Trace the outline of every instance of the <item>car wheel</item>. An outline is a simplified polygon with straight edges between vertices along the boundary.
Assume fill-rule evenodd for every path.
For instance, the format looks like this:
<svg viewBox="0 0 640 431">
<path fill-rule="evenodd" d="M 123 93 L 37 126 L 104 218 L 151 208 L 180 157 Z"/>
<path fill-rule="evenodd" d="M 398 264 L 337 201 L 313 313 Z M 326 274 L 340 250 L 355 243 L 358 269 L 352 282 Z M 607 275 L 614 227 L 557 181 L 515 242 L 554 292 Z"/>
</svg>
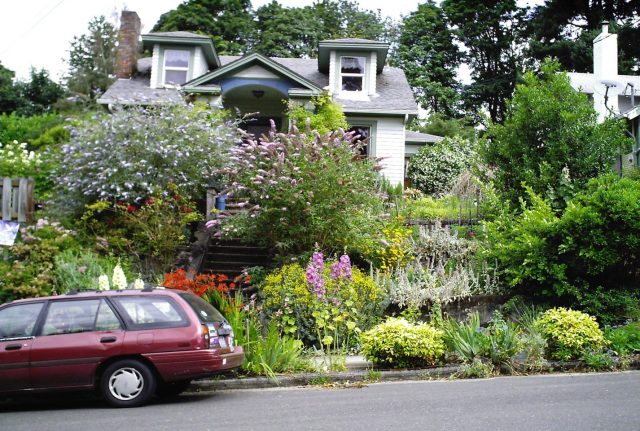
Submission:
<svg viewBox="0 0 640 431">
<path fill-rule="evenodd" d="M 191 382 L 189 379 L 185 381 L 181 381 L 164 383 L 158 384 L 157 395 L 161 397 L 173 397 L 178 395 L 186 390 L 189 386 Z"/>
<path fill-rule="evenodd" d="M 140 361 L 132 359 L 130 360 L 123 360 L 115 362 L 107 367 L 102 375 L 100 387 L 101 393 L 105 400 L 114 407 L 136 407 L 144 404 L 151 398 L 155 391 L 156 385 L 156 379 L 153 372 L 147 365 Z"/>
</svg>

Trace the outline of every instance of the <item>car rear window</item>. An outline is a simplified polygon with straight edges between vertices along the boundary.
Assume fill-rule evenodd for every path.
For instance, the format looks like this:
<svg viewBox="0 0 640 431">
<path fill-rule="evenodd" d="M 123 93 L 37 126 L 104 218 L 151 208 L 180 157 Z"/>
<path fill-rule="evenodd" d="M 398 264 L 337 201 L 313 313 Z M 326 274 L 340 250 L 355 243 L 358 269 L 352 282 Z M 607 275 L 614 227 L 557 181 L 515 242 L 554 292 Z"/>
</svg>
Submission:
<svg viewBox="0 0 640 431">
<path fill-rule="evenodd" d="M 125 296 L 112 298 L 117 305 L 128 325 L 135 329 L 167 328 L 172 327 L 188 326 L 189 322 L 187 316 L 175 302 L 171 298 L 164 296 Z"/>
<path fill-rule="evenodd" d="M 222 322 L 226 321 L 223 315 L 214 307 L 206 301 L 199 297 L 188 292 L 178 293 L 191 307 L 198 316 L 198 317 L 202 323 Z"/>
</svg>

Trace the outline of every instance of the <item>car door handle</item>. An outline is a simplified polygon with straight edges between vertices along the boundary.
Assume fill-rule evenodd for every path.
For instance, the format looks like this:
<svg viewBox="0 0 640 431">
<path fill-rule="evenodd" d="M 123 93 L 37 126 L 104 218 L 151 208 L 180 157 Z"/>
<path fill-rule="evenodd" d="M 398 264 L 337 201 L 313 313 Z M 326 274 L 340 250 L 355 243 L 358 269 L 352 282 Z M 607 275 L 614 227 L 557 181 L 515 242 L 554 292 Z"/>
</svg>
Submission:
<svg viewBox="0 0 640 431">
<path fill-rule="evenodd" d="M 101 343 L 111 343 L 116 342 L 117 338 L 114 336 L 105 336 L 107 337 L 102 337 L 100 340 Z"/>
<path fill-rule="evenodd" d="M 12 350 L 18 350 L 22 348 L 22 344 L 10 344 L 5 347 L 5 350 L 9 351 Z"/>
</svg>

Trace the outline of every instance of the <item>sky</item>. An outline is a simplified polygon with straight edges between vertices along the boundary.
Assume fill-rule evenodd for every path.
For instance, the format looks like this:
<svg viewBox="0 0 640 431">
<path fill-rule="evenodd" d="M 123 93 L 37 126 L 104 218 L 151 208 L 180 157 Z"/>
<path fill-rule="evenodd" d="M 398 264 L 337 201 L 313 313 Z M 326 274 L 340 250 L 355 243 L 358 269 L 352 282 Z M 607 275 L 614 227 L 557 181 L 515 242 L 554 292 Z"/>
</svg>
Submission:
<svg viewBox="0 0 640 431">
<path fill-rule="evenodd" d="M 30 67 L 47 69 L 54 80 L 59 80 L 67 69 L 68 50 L 73 37 L 85 34 L 89 22 L 94 16 L 104 15 L 114 21 L 122 9 L 138 12 L 142 23 L 142 33 L 149 32 L 161 14 L 177 7 L 183 0 L 0 0 L 0 63 L 5 67 L 15 72 L 18 79 L 28 79 Z M 382 15 L 398 19 L 416 10 L 421 1 L 417 0 L 359 0 L 360 9 L 381 10 Z M 302 6 L 312 4 L 314 0 L 279 0 L 285 6 Z M 252 0 L 252 4 L 255 9 L 271 0 Z"/>
</svg>

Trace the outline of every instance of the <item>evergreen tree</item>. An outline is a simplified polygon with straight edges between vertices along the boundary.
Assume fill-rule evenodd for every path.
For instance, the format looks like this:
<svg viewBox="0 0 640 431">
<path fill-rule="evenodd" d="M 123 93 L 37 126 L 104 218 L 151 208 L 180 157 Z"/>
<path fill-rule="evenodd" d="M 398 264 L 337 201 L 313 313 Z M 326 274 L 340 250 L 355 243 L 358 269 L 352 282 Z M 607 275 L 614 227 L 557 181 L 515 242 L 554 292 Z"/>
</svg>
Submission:
<svg viewBox="0 0 640 431">
<path fill-rule="evenodd" d="M 393 63 L 403 69 L 421 107 L 432 112 L 440 113 L 447 117 L 454 117 L 458 115 L 460 98 L 458 94 L 460 86 L 456 79 L 456 69 L 461 59 L 461 53 L 454 40 L 451 30 L 447 26 L 442 9 L 431 0 L 423 4 L 419 5 L 418 10 L 406 17 L 400 31 L 398 46 Z"/>
<path fill-rule="evenodd" d="M 69 52 L 69 70 L 65 81 L 70 92 L 82 95 L 94 100 L 105 91 L 115 79 L 115 58 L 117 42 L 117 31 L 113 24 L 107 21 L 104 16 L 99 16 L 92 19 L 88 25 L 88 32 L 83 35 L 74 37 Z"/>
<path fill-rule="evenodd" d="M 513 92 L 518 74 L 523 62 L 522 50 L 525 39 L 525 9 L 518 8 L 515 0 L 490 0 L 482 2 L 467 0 L 443 0 L 442 7 L 457 38 L 466 47 L 466 60 L 470 67 L 472 83 L 464 88 L 463 97 L 467 109 L 478 114 L 481 108 L 485 109 L 493 122 L 499 122 L 504 118 L 507 100 Z"/>
<path fill-rule="evenodd" d="M 250 0 L 190 0 L 181 4 L 175 9 L 162 14 L 152 30 L 153 32 L 170 31 L 189 31 L 206 35 L 212 37 L 217 54 L 224 55 L 234 55 L 246 52 L 249 46 L 249 42 L 253 36 L 253 25 Z"/>
</svg>

